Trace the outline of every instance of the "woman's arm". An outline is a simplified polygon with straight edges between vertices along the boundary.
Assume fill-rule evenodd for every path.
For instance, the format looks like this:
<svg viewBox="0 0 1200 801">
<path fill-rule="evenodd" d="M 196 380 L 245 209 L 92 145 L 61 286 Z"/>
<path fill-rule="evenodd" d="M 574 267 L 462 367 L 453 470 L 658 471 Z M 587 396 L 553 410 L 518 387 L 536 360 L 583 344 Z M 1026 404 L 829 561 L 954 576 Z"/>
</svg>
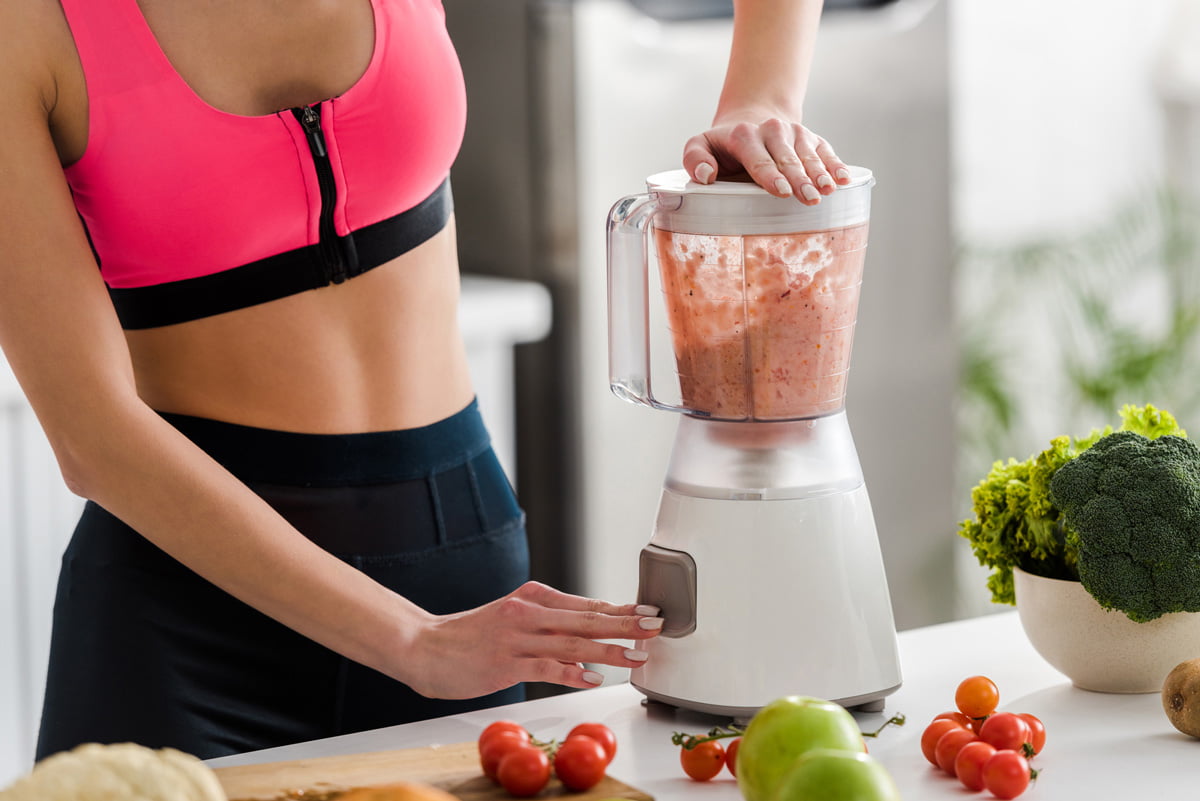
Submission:
<svg viewBox="0 0 1200 801">
<path fill-rule="evenodd" d="M 57 99 L 55 65 L 45 63 L 54 46 L 30 20 L 30 9 L 58 3 L 0 3 L 0 96 L 5 97 L 5 113 L 0 116 L 0 304 L 0 344 L 52 446 L 70 489 L 97 502 L 189 568 L 267 615 L 350 658 L 402 680 L 423 694 L 439 697 L 475 697 L 524 680 L 550 681 L 577 687 L 590 686 L 580 661 L 634 667 L 623 646 L 596 643 L 596 639 L 653 637 L 632 605 L 619 606 L 563 594 L 532 584 L 493 604 L 457 616 L 433 616 L 312 544 L 250 490 L 156 414 L 140 400 L 126 344 L 70 196 L 50 129 Z"/>
<path fill-rule="evenodd" d="M 846 167 L 826 141 L 801 125 L 803 105 L 822 6 L 821 0 L 735 0 L 733 39 L 726 76 L 712 128 L 686 142 L 683 165 L 695 181 L 706 184 L 721 176 L 745 172 L 767 190 L 781 197 L 793 195 L 810 205 L 834 191 L 836 184 L 850 181 Z"/>
</svg>

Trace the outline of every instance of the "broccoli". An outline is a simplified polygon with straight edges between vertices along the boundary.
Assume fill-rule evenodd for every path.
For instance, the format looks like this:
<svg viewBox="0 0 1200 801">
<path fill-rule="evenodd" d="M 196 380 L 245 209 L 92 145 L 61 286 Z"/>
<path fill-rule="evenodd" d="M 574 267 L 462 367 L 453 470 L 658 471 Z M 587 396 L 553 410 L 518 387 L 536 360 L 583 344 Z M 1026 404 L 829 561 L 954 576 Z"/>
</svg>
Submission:
<svg viewBox="0 0 1200 801">
<path fill-rule="evenodd" d="M 993 569 L 986 582 L 995 603 L 1014 604 L 1013 568 L 1017 567 L 1040 576 L 1078 581 L 1076 546 L 1068 536 L 1068 528 L 1058 508 L 1051 502 L 1049 491 L 1051 479 L 1058 470 L 1105 436 L 1114 433 L 1109 425 L 1081 438 L 1062 436 L 1052 439 L 1049 448 L 1022 461 L 1011 459 L 995 462 L 987 475 L 971 492 L 974 517 L 961 522 L 958 533 L 968 540 L 980 564 Z M 1144 406 L 1125 405 L 1120 409 L 1121 429 L 1137 432 L 1151 438 L 1167 435 L 1187 436 L 1170 413 L 1148 404 Z"/>
<path fill-rule="evenodd" d="M 1106 435 L 1056 471 L 1050 482 L 1050 501 L 1061 511 L 1066 522 L 1068 546 L 1076 550 L 1079 581 L 1103 608 L 1122 611 L 1132 620 L 1142 623 L 1172 612 L 1200 611 L 1200 449 L 1191 441 L 1174 435 L 1151 439 L 1129 430 Z"/>
</svg>

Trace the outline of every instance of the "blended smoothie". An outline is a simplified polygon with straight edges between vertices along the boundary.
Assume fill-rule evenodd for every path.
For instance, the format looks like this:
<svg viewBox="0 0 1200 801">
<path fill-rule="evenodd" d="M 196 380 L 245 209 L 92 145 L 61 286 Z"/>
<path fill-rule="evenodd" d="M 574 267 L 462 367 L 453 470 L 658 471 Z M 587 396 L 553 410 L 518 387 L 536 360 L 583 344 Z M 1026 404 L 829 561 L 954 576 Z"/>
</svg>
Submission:
<svg viewBox="0 0 1200 801">
<path fill-rule="evenodd" d="M 723 420 L 781 420 L 810 418 L 834 413 L 843 407 L 867 241 L 867 223 L 843 228 L 784 234 L 731 236 L 679 233 L 657 228 L 654 234 L 684 407 Z"/>
</svg>

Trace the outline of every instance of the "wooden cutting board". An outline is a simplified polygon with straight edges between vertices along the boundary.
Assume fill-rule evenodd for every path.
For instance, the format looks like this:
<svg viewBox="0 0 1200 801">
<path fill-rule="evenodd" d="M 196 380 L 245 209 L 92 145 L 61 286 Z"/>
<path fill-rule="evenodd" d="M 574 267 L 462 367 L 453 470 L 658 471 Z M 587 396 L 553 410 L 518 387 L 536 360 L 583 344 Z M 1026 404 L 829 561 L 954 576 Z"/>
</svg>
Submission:
<svg viewBox="0 0 1200 801">
<path fill-rule="evenodd" d="M 325 757 L 312 759 L 217 768 L 216 773 L 231 801 L 335 801 L 337 792 L 357 787 L 370 787 L 400 781 L 420 782 L 438 787 L 465 801 L 511 801 L 512 796 L 483 776 L 480 768 L 476 742 L 449 745 Z M 609 776 L 586 792 L 569 792 L 555 777 L 535 799 L 561 798 L 579 801 L 619 798 L 635 801 L 653 801 L 652 796 Z"/>
</svg>

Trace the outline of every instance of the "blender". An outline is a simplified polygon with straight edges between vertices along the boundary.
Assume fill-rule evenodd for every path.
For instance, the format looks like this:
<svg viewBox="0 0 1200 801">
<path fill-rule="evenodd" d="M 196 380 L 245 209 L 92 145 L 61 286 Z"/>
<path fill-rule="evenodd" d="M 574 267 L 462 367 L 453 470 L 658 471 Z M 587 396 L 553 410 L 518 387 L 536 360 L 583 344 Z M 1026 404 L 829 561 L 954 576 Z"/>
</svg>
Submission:
<svg viewBox="0 0 1200 801">
<path fill-rule="evenodd" d="M 681 169 L 648 177 L 648 193 L 624 197 L 613 206 L 608 218 L 609 346 L 611 391 L 624 400 L 680 414 L 652 535 L 640 554 L 638 602 L 661 607 L 664 625 L 661 635 L 645 643 L 650 659 L 631 673 L 632 684 L 652 701 L 743 720 L 775 698 L 805 694 L 867 710 L 879 710 L 901 681 L 894 621 L 875 522 L 845 410 L 845 391 L 867 241 L 872 173 L 856 166 L 850 181 L 812 207 L 771 195 L 751 182 L 693 183 Z M 672 354 L 651 354 L 668 340 Z"/>
</svg>

